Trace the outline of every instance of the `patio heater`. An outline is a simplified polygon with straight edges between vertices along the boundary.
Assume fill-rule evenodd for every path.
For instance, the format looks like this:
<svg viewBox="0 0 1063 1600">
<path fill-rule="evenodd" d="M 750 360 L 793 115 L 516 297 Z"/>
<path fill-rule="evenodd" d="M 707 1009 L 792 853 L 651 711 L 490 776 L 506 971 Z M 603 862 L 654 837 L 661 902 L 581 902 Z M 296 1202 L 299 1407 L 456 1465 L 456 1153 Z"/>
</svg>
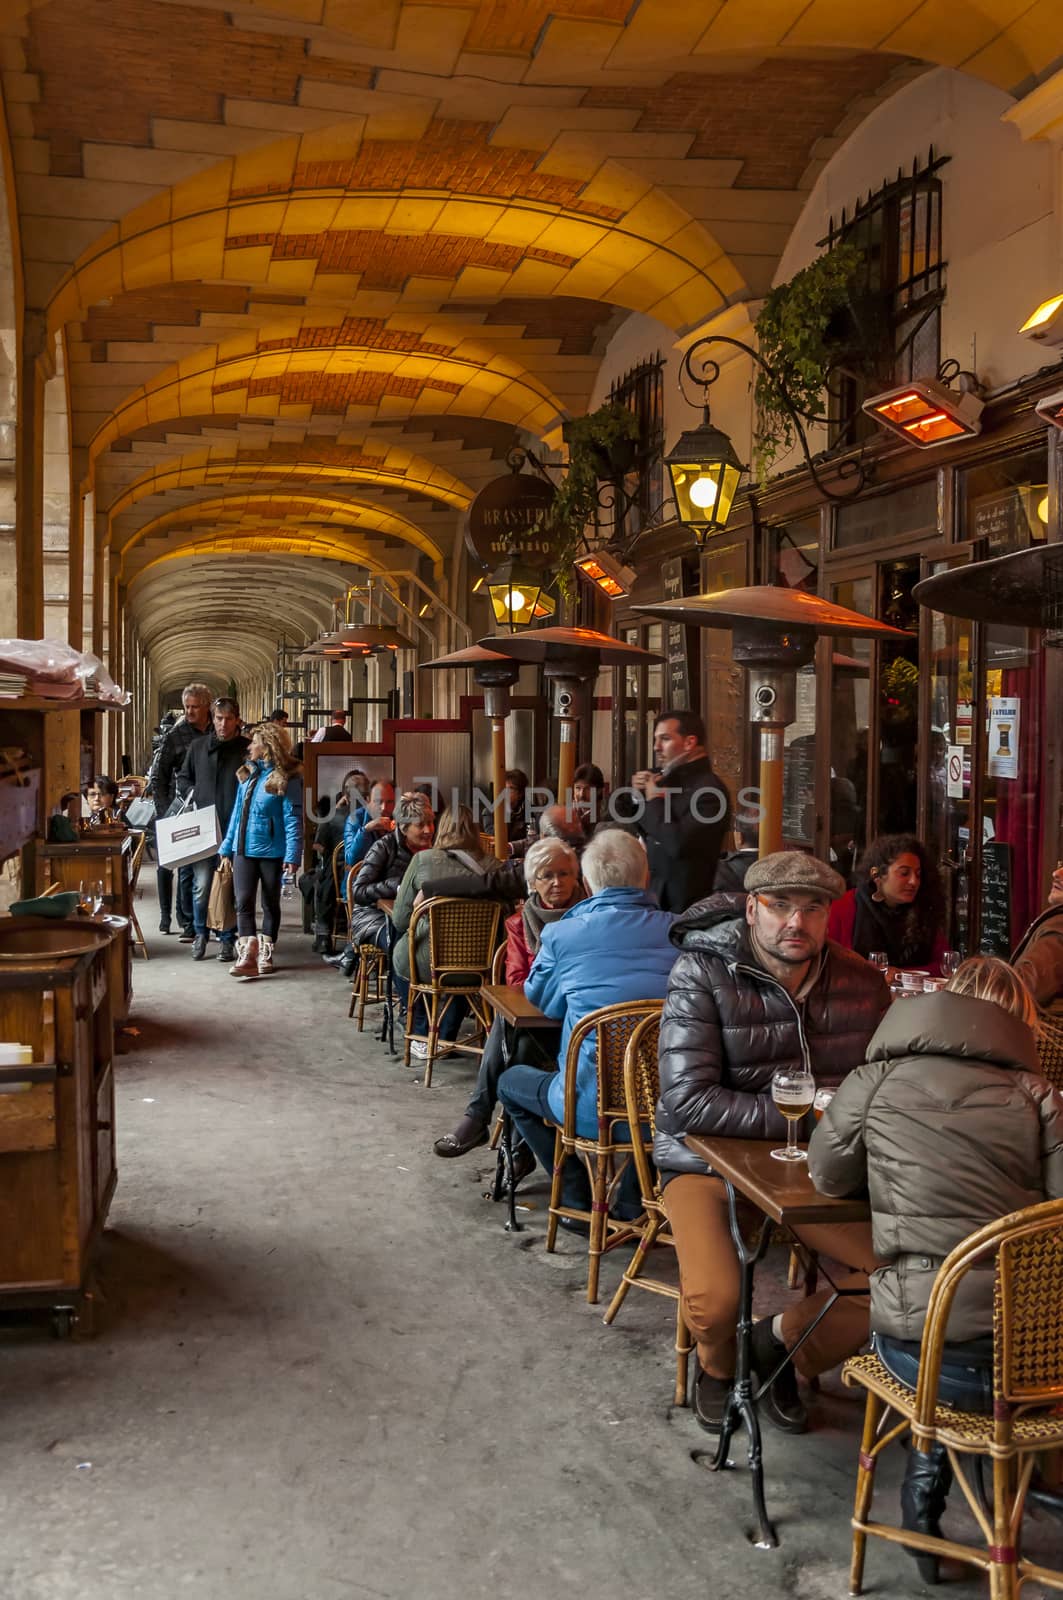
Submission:
<svg viewBox="0 0 1063 1600">
<path fill-rule="evenodd" d="M 759 853 L 762 857 L 781 849 L 785 728 L 796 719 L 796 672 L 813 661 L 817 637 L 830 636 L 907 640 L 913 635 L 801 590 L 767 584 L 697 595 L 651 605 L 634 606 L 633 611 L 683 625 L 729 629 L 733 632 L 733 660 L 750 671 L 750 719 L 759 729 L 760 801 Z"/>
<path fill-rule="evenodd" d="M 915 585 L 911 593 L 918 603 L 935 611 L 969 620 L 1044 630 L 1045 646 L 1063 646 L 1063 544 L 1040 543 L 1023 550 L 957 567 L 924 579 Z"/>
<path fill-rule="evenodd" d="M 552 709 L 560 724 L 557 801 L 566 804 L 570 799 L 574 775 L 578 723 L 587 710 L 587 691 L 603 667 L 654 663 L 662 661 L 662 656 L 590 629 L 557 626 L 538 629 L 524 634 L 491 636 L 480 641 L 481 647 L 517 662 L 540 664 L 552 689 Z"/>
<path fill-rule="evenodd" d="M 511 708 L 511 691 L 519 676 L 520 666 L 519 662 L 497 652 L 480 646 L 470 646 L 421 665 L 422 670 L 453 670 L 472 668 L 474 684 L 483 691 L 485 711 L 491 725 L 492 767 L 492 783 L 494 798 L 494 852 L 499 861 L 508 856 L 508 842 L 505 812 L 505 722 Z"/>
</svg>

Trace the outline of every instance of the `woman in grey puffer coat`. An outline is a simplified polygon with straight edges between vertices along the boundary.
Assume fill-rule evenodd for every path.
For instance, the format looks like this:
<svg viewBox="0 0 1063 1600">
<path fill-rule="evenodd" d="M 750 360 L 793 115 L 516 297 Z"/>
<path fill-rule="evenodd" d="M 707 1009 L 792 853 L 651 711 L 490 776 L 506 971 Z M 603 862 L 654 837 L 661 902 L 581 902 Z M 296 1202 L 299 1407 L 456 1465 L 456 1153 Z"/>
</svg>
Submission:
<svg viewBox="0 0 1063 1600">
<path fill-rule="evenodd" d="M 818 1190 L 836 1197 L 869 1188 L 874 1251 L 883 1264 L 871 1277 L 871 1324 L 879 1357 L 896 1378 L 914 1389 L 931 1287 L 945 1257 L 970 1234 L 1005 1215 L 1063 1194 L 1063 1098 L 1038 1072 L 1033 997 L 1009 966 L 993 957 L 976 957 L 964 962 L 944 992 L 899 1001 L 890 1008 L 869 1044 L 867 1061 L 840 1085 L 809 1145 L 809 1172 Z M 940 1400 L 963 1410 L 991 1411 L 994 1271 L 991 1263 L 966 1273 L 951 1312 L 938 1392 Z M 903 1526 L 936 1534 L 952 1476 L 943 1446 L 928 1454 L 910 1450 L 902 1495 Z M 923 1577 L 935 1581 L 937 1557 L 916 1554 Z"/>
</svg>

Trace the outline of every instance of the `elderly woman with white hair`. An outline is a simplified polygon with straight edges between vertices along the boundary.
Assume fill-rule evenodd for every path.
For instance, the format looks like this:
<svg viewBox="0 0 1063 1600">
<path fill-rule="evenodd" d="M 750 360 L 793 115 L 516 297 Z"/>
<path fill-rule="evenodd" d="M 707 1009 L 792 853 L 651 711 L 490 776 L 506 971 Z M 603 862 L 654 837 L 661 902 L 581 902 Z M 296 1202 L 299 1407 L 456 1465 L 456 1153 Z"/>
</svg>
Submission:
<svg viewBox="0 0 1063 1600">
<path fill-rule="evenodd" d="M 557 838 L 544 838 L 531 845 L 523 861 L 528 894 L 521 908 L 506 920 L 506 984 L 522 988 L 540 946 L 543 930 L 563 917 L 583 896 L 576 852 Z M 475 1091 L 454 1131 L 434 1141 L 435 1154 L 445 1158 L 462 1156 L 486 1142 L 497 1098 L 498 1079 L 505 1065 L 502 1018 L 496 1017 L 482 1055 Z M 528 1152 L 518 1152 L 516 1163 L 517 1180 L 534 1168 L 534 1158 Z M 517 1048 L 535 1052 L 531 1061 L 540 1060 L 531 1035 L 518 1038 Z"/>
<path fill-rule="evenodd" d="M 499 1079 L 499 1098 L 545 1171 L 553 1169 L 554 1126 L 563 1122 L 565 1089 L 564 1074 L 569 1037 L 580 1020 L 595 1009 L 628 1001 L 664 998 L 676 951 L 669 938 L 674 916 L 661 910 L 648 888 L 649 866 L 642 841 L 617 828 L 598 829 L 582 856 L 582 873 L 590 896 L 542 932 L 539 949 L 524 987 L 527 998 L 562 1024 L 559 1054 L 562 1072 L 544 1073 L 526 1065 L 512 1065 Z M 577 1133 L 590 1139 L 597 1136 L 597 1072 L 594 1036 L 585 1039 L 576 1068 Z M 568 1158 L 562 1180 L 562 1204 L 573 1209 L 590 1210 L 590 1185 L 581 1161 Z M 625 1173 L 616 1214 L 637 1215 L 640 1208 L 632 1173 Z M 586 1224 L 573 1222 L 570 1231 L 587 1232 Z"/>
</svg>

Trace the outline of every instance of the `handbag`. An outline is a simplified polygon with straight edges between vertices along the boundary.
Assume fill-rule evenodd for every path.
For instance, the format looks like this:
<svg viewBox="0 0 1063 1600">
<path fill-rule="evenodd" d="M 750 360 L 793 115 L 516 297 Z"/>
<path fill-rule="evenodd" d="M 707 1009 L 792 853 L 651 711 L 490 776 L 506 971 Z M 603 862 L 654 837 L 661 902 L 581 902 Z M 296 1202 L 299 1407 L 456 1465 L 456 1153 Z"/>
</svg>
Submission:
<svg viewBox="0 0 1063 1600">
<path fill-rule="evenodd" d="M 155 805 L 154 801 L 143 796 L 137 796 L 129 803 L 123 815 L 126 822 L 130 828 L 137 830 L 144 830 L 150 827 L 155 818 Z"/>
<path fill-rule="evenodd" d="M 158 866 L 172 870 L 195 862 L 217 853 L 222 834 L 215 807 L 211 805 L 199 808 L 184 809 L 178 815 L 156 818 L 156 850 Z"/>
<path fill-rule="evenodd" d="M 209 896 L 206 921 L 208 928 L 223 933 L 236 926 L 236 915 L 233 870 L 231 860 L 226 858 L 221 861 L 215 872 Z"/>
</svg>

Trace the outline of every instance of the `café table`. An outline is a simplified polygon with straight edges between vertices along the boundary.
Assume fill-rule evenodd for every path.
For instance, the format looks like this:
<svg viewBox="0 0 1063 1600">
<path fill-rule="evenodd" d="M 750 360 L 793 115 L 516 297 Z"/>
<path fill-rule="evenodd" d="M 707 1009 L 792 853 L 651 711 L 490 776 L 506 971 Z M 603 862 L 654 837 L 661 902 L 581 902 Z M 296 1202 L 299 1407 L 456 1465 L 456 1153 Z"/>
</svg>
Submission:
<svg viewBox="0 0 1063 1600">
<path fill-rule="evenodd" d="M 517 1034 L 522 1031 L 555 1030 L 561 1028 L 558 1019 L 547 1016 L 526 997 L 522 988 L 508 985 L 484 985 L 481 992 L 496 1014 L 502 1018 L 505 1025 L 503 1033 L 503 1055 L 506 1066 L 510 1066 L 513 1047 Z M 503 1108 L 501 1137 L 491 1198 L 496 1204 L 506 1191 L 508 1201 L 508 1216 L 504 1230 L 512 1232 L 524 1231 L 524 1226 L 516 1217 L 515 1185 L 513 1179 L 512 1119 Z"/>
<path fill-rule="evenodd" d="M 782 1162 L 769 1154 L 778 1141 L 687 1135 L 685 1144 L 723 1180 L 727 1193 L 730 1227 L 740 1266 L 740 1296 L 736 1338 L 735 1375 L 716 1448 L 708 1464 L 713 1472 L 731 1466 L 727 1453 L 738 1426 L 745 1427 L 749 1442 L 748 1456 L 759 1537 L 754 1542 L 758 1549 L 777 1548 L 779 1540 L 767 1512 L 764 1489 L 762 1444 L 757 1402 L 777 1375 L 773 1373 L 755 1389 L 751 1358 L 755 1267 L 765 1253 L 774 1227 L 795 1230 L 804 1225 L 867 1221 L 872 1213 L 865 1197 L 831 1198 L 821 1194 L 814 1188 L 805 1162 Z M 763 1217 L 752 1244 L 744 1238 L 739 1217 L 739 1196 L 752 1204 Z M 824 1272 L 834 1292 L 797 1344 L 803 1343 L 839 1297 L 867 1291 L 838 1289 Z"/>
</svg>

